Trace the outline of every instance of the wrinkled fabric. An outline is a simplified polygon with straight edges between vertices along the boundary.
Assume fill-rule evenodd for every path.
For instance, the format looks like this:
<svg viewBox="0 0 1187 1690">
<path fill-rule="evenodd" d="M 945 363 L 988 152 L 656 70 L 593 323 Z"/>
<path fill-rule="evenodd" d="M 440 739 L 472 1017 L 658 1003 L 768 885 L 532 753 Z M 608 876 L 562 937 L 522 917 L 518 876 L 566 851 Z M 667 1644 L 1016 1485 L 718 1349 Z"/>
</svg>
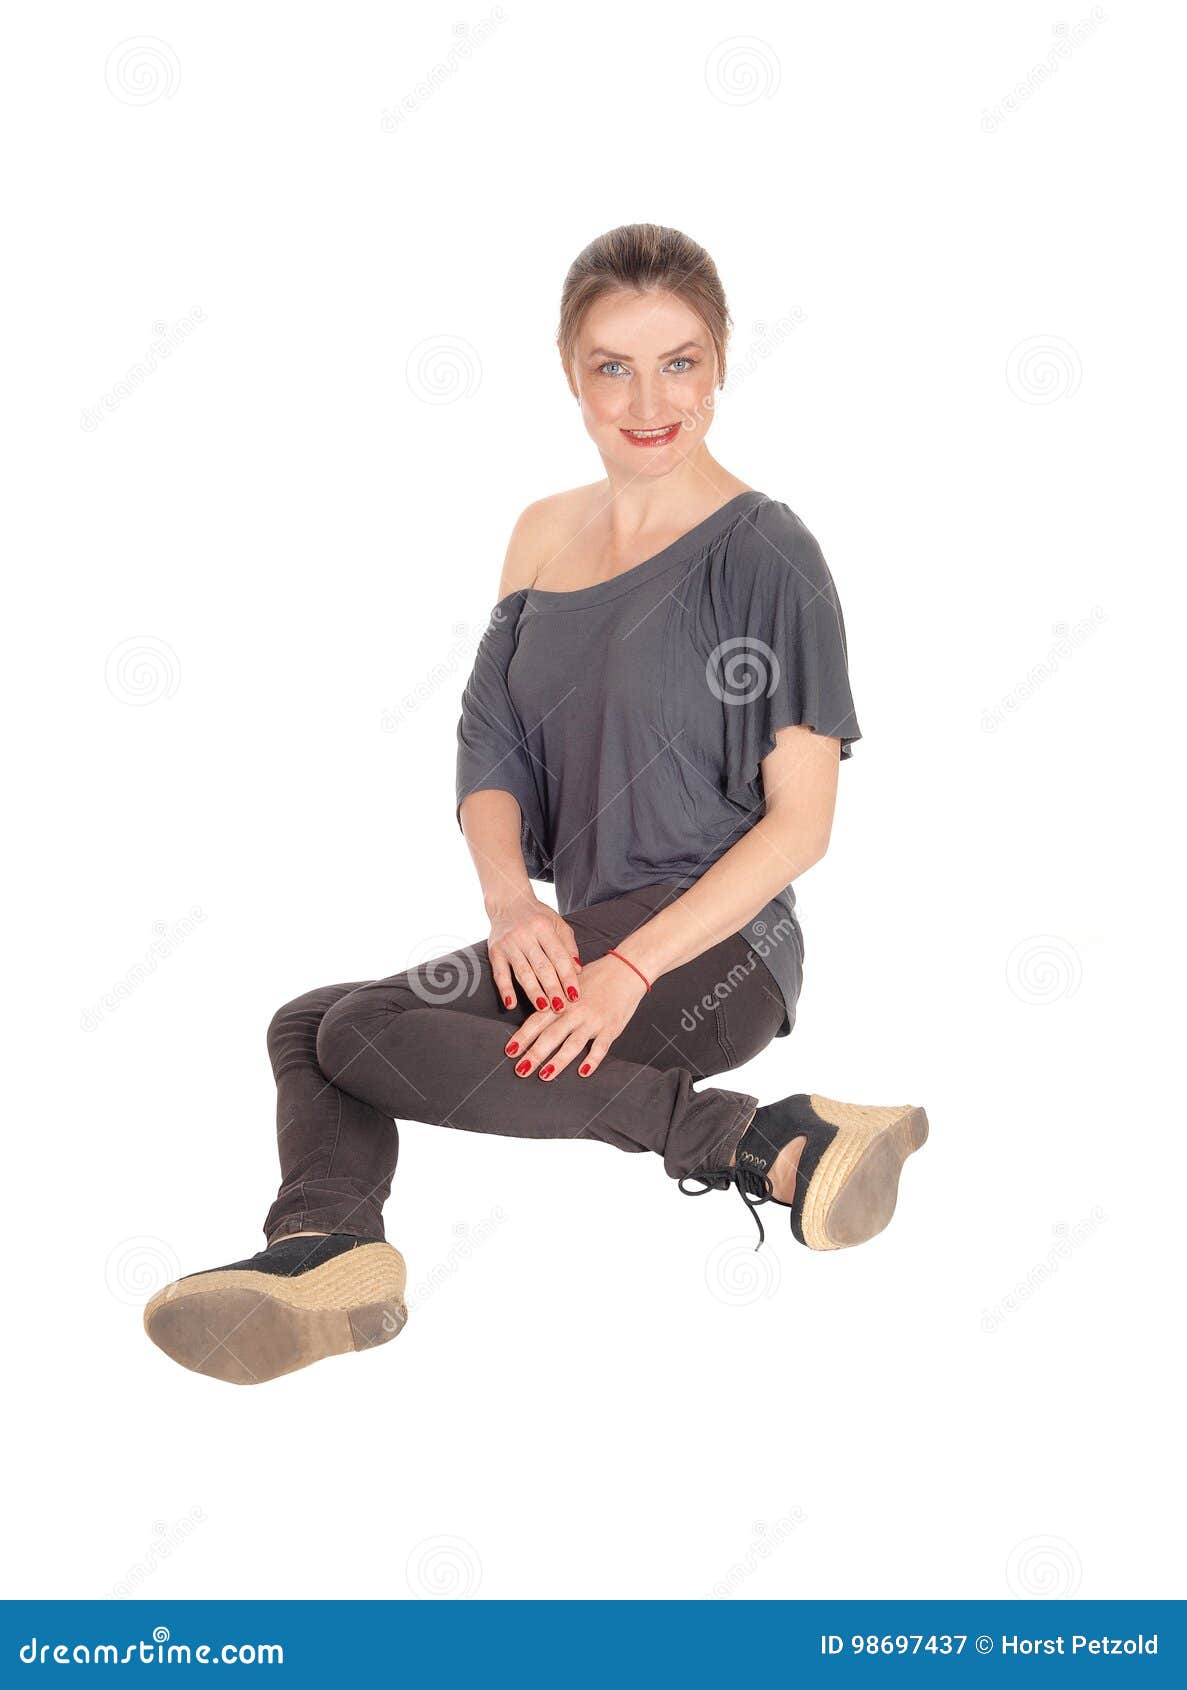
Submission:
<svg viewBox="0 0 1187 1690">
<path fill-rule="evenodd" d="M 462 697 L 456 773 L 457 810 L 470 793 L 491 787 L 512 792 L 520 806 L 523 855 L 530 878 L 554 884 L 561 914 L 658 882 L 691 885 L 765 813 L 761 766 L 782 726 L 804 724 L 840 740 L 842 760 L 861 736 L 849 681 L 846 632 L 836 587 L 816 539 L 790 507 L 754 490 L 738 495 L 667 548 L 610 580 L 569 592 L 520 588 L 495 605 Z M 803 939 L 790 883 L 741 929 L 777 982 L 786 1012 L 778 1037 L 790 1033 L 802 979 Z"/>
<path fill-rule="evenodd" d="M 504 1008 L 484 939 L 383 979 L 320 986 L 280 1006 L 268 1027 L 268 1050 L 277 1087 L 277 1139 L 282 1185 L 263 1225 L 267 1241 L 310 1230 L 384 1240 L 383 1208 L 397 1167 L 401 1122 L 410 1120 L 472 1132 L 535 1139 L 591 1139 L 631 1153 L 657 1153 L 671 1179 L 728 1162 L 760 1102 L 755 1094 L 695 1083 L 744 1065 L 776 1037 L 783 1003 L 767 972 L 741 935 L 731 935 L 660 977 L 597 1066 L 583 1078 L 576 1058 L 549 1080 L 518 1074 L 505 1046 L 536 1010 L 520 986 L 513 1009 Z M 569 915 L 583 960 L 593 963 L 682 893 L 683 887 L 655 885 Z"/>
</svg>

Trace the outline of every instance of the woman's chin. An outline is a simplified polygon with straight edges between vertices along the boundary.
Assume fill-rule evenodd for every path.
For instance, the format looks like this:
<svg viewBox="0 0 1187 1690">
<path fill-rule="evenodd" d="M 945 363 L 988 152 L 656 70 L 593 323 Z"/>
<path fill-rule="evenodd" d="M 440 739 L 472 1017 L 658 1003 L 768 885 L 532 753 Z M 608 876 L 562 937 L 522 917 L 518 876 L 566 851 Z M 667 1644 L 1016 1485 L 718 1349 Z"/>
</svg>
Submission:
<svg viewBox="0 0 1187 1690">
<path fill-rule="evenodd" d="M 679 436 L 673 443 L 657 448 L 642 448 L 623 443 L 620 434 L 614 442 L 600 445 L 600 454 L 607 465 L 612 464 L 624 474 L 635 477 L 661 477 L 686 463 L 690 454 L 690 442 Z"/>
</svg>

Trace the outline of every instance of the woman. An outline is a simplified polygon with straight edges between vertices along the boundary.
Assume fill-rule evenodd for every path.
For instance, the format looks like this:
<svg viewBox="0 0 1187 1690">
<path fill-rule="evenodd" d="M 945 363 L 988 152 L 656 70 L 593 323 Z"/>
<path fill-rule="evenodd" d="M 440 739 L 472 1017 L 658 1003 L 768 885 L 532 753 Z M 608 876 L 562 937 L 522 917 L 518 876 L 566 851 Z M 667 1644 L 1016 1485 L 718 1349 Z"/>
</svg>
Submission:
<svg viewBox="0 0 1187 1690">
<path fill-rule="evenodd" d="M 249 1384 L 396 1335 L 405 1321 L 403 1260 L 384 1239 L 382 1211 L 398 1156 L 396 1117 L 522 1137 L 585 1137 L 663 1156 L 665 1169 L 691 1195 L 735 1187 L 752 1210 L 769 1201 L 788 1207 L 794 1238 L 811 1249 L 839 1249 L 873 1237 L 893 1215 L 902 1163 L 927 1137 L 925 1111 L 909 1106 L 861 1107 L 802 1092 L 762 1106 L 754 1095 L 692 1083 L 741 1064 L 793 1028 L 804 949 L 791 884 L 827 850 L 840 764 L 860 735 L 850 691 L 843 614 L 822 551 L 796 514 L 726 471 L 706 448 L 715 394 L 724 382 L 729 314 L 712 259 L 678 230 L 635 224 L 607 233 L 580 253 L 564 284 L 558 344 L 567 380 L 605 468 L 605 480 L 530 505 L 514 527 L 495 606 L 464 693 L 458 730 L 457 817 L 478 873 L 491 926 L 487 940 L 384 980 L 323 986 L 280 1008 L 268 1032 L 277 1096 L 282 1188 L 263 1225 L 268 1247 L 247 1260 L 184 1277 L 153 1297 L 144 1314 L 150 1337 L 185 1367 Z M 554 883 L 558 909 L 536 899 L 532 879 Z"/>
</svg>

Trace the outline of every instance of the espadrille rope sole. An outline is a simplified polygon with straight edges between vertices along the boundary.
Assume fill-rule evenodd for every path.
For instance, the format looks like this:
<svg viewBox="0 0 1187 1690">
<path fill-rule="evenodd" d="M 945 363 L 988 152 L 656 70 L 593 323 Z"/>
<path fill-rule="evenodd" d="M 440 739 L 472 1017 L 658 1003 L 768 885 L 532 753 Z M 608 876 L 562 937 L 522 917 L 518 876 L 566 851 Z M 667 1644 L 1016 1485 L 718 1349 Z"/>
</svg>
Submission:
<svg viewBox="0 0 1187 1690">
<path fill-rule="evenodd" d="M 837 1127 L 838 1132 L 820 1159 L 804 1198 L 801 1221 L 804 1243 L 810 1248 L 827 1251 L 866 1242 L 887 1226 L 895 1211 L 901 1170 L 908 1156 L 923 1145 L 929 1133 L 925 1109 L 912 1106 L 860 1106 L 809 1093 L 812 1107 L 821 1118 Z"/>
<path fill-rule="evenodd" d="M 399 1252 L 385 1242 L 360 1245 L 301 1275 L 289 1277 L 250 1270 L 215 1270 L 179 1280 L 159 1291 L 144 1308 L 144 1326 L 151 1340 L 181 1365 L 202 1374 L 237 1384 L 257 1383 L 288 1373 L 328 1356 L 372 1348 L 395 1337 L 406 1323 L 405 1264 Z"/>
</svg>

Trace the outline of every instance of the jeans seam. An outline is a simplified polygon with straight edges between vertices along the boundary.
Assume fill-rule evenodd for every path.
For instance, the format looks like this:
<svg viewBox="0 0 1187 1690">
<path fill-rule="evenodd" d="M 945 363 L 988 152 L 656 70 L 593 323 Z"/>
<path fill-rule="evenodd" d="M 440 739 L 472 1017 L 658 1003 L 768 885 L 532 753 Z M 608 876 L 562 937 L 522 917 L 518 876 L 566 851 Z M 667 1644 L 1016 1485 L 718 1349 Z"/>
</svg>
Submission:
<svg viewBox="0 0 1187 1690">
<path fill-rule="evenodd" d="M 337 1091 L 337 1116 L 333 1141 L 326 1167 L 325 1177 L 328 1181 L 332 1176 L 333 1161 L 340 1142 L 342 1119 L 342 1098 L 341 1093 Z"/>
<path fill-rule="evenodd" d="M 759 1105 L 758 1096 L 746 1095 L 738 1114 L 712 1152 L 709 1161 L 710 1166 L 727 1165 L 729 1154 L 735 1150 L 756 1112 Z"/>
<path fill-rule="evenodd" d="M 737 1066 L 737 1057 L 726 1027 L 724 1013 L 720 1000 L 714 1000 L 714 1016 L 718 1042 L 726 1059 L 726 1066 L 727 1070 Z"/>
</svg>

